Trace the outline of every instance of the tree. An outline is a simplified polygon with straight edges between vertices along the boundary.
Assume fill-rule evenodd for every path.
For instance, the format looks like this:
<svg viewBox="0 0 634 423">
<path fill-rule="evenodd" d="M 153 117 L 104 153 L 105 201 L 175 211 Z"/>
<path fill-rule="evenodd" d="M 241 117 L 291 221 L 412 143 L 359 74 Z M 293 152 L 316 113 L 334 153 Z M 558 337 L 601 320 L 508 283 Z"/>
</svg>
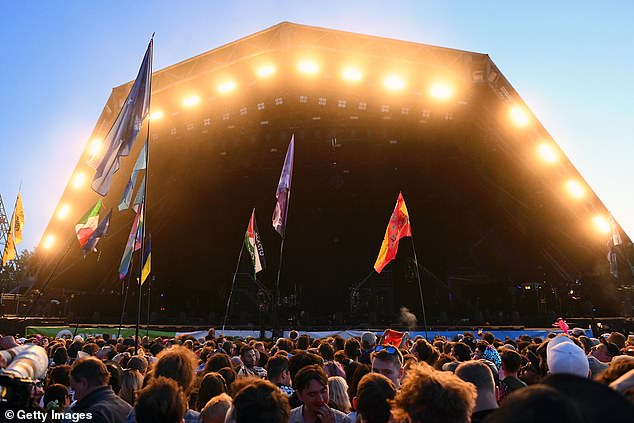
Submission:
<svg viewBox="0 0 634 423">
<path fill-rule="evenodd" d="M 17 259 L 7 264 L 0 273 L 0 287 L 2 287 L 3 291 L 8 291 L 24 280 L 27 275 L 28 270 L 33 257 L 33 251 L 25 250 L 19 253 Z"/>
</svg>

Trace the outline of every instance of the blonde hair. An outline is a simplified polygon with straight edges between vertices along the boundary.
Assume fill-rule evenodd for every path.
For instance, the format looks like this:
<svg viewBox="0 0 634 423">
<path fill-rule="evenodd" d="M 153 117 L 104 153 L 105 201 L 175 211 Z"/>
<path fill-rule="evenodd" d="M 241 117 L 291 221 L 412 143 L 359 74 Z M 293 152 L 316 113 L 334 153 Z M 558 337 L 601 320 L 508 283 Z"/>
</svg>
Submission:
<svg viewBox="0 0 634 423">
<path fill-rule="evenodd" d="M 142 387 L 143 381 L 143 377 L 139 371 L 135 369 L 126 369 L 123 373 L 119 395 L 119 397 L 131 405 L 134 405 L 136 398 L 136 394 Z"/>
<path fill-rule="evenodd" d="M 329 397 L 330 401 L 334 406 L 338 410 L 347 414 L 351 412 L 351 405 L 349 397 L 347 393 L 348 386 L 344 378 L 340 376 L 332 376 L 328 378 Z"/>
</svg>

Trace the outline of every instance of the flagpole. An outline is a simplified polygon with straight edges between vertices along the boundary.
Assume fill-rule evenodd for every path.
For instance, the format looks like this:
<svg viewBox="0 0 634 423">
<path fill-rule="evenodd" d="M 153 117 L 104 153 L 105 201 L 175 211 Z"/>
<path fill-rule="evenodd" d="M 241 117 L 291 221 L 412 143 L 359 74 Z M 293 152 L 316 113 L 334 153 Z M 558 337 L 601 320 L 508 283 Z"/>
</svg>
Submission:
<svg viewBox="0 0 634 423">
<path fill-rule="evenodd" d="M 426 337 L 428 340 L 428 327 L 427 322 L 424 302 L 423 297 L 422 286 L 418 266 L 418 262 L 417 258 L 415 245 L 413 239 L 413 234 L 410 237 L 414 254 L 414 259 L 415 263 L 416 273 L 418 283 L 420 299 L 422 308 L 424 328 Z"/>
<path fill-rule="evenodd" d="M 149 157 L 150 153 L 149 149 L 150 129 L 151 120 L 148 115 L 147 124 L 147 131 L 145 147 L 146 148 L 145 165 L 146 174 L 145 177 L 144 196 L 142 205 L 143 209 L 143 225 L 141 243 L 141 248 L 139 256 L 138 290 L 139 294 L 137 312 L 137 316 L 135 332 L 135 355 L 138 354 L 138 347 L 139 341 L 138 339 L 141 310 L 142 283 L 143 255 L 145 251 L 145 238 L 147 222 L 147 194 L 149 182 Z M 149 72 L 149 103 L 148 110 L 151 111 L 152 74 L 153 56 L 153 44 L 154 32 L 151 39 L 152 49 L 149 66 L 150 67 Z"/>
<path fill-rule="evenodd" d="M 222 327 L 222 331 L 224 331 L 228 317 L 229 309 L 236 278 L 239 268 L 244 247 L 244 240 L 241 244 L 241 246 L 235 272 L 234 271 L 233 278 L 231 288 L 227 302 L 225 317 L 224 318 Z"/>
<path fill-rule="evenodd" d="M 150 313 L 150 309 L 151 291 L 152 278 L 149 277 L 149 274 L 148 276 L 149 280 L 148 283 L 148 287 L 147 306 L 147 310 L 146 331 L 146 336 L 149 336 Z"/>
<path fill-rule="evenodd" d="M 279 287 L 282 265 L 284 244 L 286 236 L 287 220 L 288 213 L 290 206 L 291 191 L 289 188 L 288 193 L 286 208 L 284 215 L 284 233 L 280 246 L 280 254 L 279 263 L 275 287 L 275 299 L 273 303 L 273 329 L 279 329 L 278 313 L 278 309 L 280 302 L 280 291 Z"/>
</svg>

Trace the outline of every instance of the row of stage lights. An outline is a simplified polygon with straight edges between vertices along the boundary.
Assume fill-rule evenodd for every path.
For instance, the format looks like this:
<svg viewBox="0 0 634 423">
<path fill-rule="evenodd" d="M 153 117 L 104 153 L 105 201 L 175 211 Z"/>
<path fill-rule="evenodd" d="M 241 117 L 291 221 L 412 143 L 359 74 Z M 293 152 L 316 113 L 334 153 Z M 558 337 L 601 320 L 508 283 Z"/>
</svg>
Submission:
<svg viewBox="0 0 634 423">
<path fill-rule="evenodd" d="M 433 99 L 440 102 L 447 102 L 454 98 L 455 92 L 455 86 L 447 81 L 436 81 L 429 86 L 427 93 Z M 538 143 L 536 147 L 536 153 L 544 164 L 553 165 L 559 162 L 561 156 L 551 142 L 546 140 Z M 523 106 L 511 106 L 508 111 L 508 118 L 519 128 L 526 128 L 531 124 L 532 118 Z M 407 86 L 405 78 L 399 74 L 393 73 L 386 75 L 383 79 L 383 88 L 389 92 L 396 93 L 404 91 Z M 575 200 L 581 200 L 587 196 L 587 190 L 585 184 L 575 179 L 568 179 L 564 184 L 565 191 Z M 321 72 L 321 67 L 317 61 L 306 59 L 297 62 L 296 69 L 299 73 L 309 77 L 317 77 Z M 341 69 L 340 76 L 342 80 L 352 84 L 357 84 L 363 82 L 365 76 L 362 69 L 358 67 L 350 66 Z M 227 79 L 216 85 L 217 94 L 225 96 L 237 91 L 238 84 L 235 80 Z M 607 234 L 611 231 L 607 216 L 599 214 L 592 218 L 593 224 L 600 234 Z M 265 64 L 255 70 L 255 75 L 262 80 L 274 77 L 277 73 L 277 67 L 272 64 Z M 87 174 L 79 170 L 71 179 L 71 188 L 79 191 L 85 187 L 88 179 Z M 184 108 L 192 109 L 202 102 L 200 95 L 191 95 L 182 99 L 181 104 Z M 71 216 L 71 208 L 69 204 L 63 203 L 58 208 L 56 215 L 57 219 L 63 221 Z M 90 157 L 97 155 L 103 146 L 101 139 L 93 139 L 90 143 L 87 150 Z M 55 243 L 55 235 L 47 234 L 43 239 L 43 249 L 51 249 Z M 148 118 L 153 121 L 157 121 L 164 117 L 164 111 L 155 109 Z"/>
</svg>

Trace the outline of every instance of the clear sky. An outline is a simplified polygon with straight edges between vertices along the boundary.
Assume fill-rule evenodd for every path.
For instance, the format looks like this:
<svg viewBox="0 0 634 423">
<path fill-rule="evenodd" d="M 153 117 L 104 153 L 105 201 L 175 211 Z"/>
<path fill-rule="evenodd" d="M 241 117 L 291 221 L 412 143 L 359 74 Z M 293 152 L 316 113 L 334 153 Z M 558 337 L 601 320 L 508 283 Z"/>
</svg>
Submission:
<svg viewBox="0 0 634 423">
<path fill-rule="evenodd" d="M 32 248 L 38 243 L 113 87 L 134 79 L 151 34 L 156 31 L 154 65 L 155 71 L 283 21 L 370 34 L 488 54 L 628 233 L 634 236 L 634 199 L 630 190 L 634 177 L 634 61 L 634 2 L 472 1 L 236 1 L 29 1 L 6 0 L 0 11 L 0 121 L 2 161 L 0 173 L 0 193 L 10 216 L 21 180 L 26 218 L 23 248 Z"/>
</svg>

